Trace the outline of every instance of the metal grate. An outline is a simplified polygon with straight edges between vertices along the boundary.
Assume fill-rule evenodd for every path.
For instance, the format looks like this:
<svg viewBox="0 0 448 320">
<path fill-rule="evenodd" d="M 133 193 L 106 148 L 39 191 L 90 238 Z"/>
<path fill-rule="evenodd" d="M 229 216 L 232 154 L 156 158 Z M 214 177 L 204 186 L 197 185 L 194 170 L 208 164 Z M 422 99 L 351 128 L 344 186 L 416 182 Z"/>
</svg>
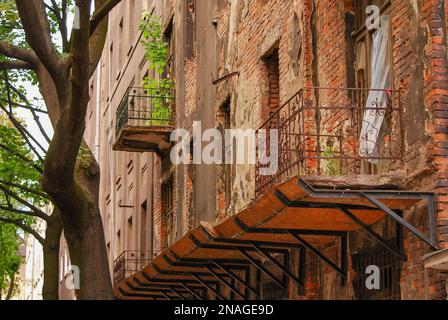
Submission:
<svg viewBox="0 0 448 320">
<path fill-rule="evenodd" d="M 264 273 L 261 277 L 260 287 L 262 300 L 275 300 L 273 301 L 282 300 L 288 300 L 288 291 L 281 287 L 271 279 L 267 276 Z M 280 280 L 283 280 L 284 283 L 287 283 L 287 279 L 286 279 L 275 265 L 271 261 L 267 260 L 262 265 Z M 284 264 L 283 257 L 279 255 L 274 255 L 277 261 Z"/>
<path fill-rule="evenodd" d="M 339 176 L 357 173 L 362 173 L 363 162 L 368 161 L 376 164 L 386 170 L 396 162 L 402 160 L 403 146 L 401 92 L 394 90 L 355 89 L 349 88 L 304 88 L 279 108 L 259 129 L 257 133 L 258 142 L 265 141 L 268 147 L 272 136 L 268 133 L 270 129 L 278 129 L 278 172 L 274 175 L 261 175 L 260 170 L 268 166 L 259 162 L 256 167 L 256 196 L 262 195 L 286 177 L 302 175 Z M 373 93 L 378 93 L 379 97 L 372 104 L 367 106 L 368 96 Z M 373 141 L 371 136 L 372 132 L 378 132 L 378 139 Z M 317 103 L 315 97 L 318 93 L 319 98 Z M 385 121 L 374 120 L 383 118 Z M 257 147 L 257 153 L 261 152 Z"/>
<path fill-rule="evenodd" d="M 125 251 L 114 261 L 114 283 L 116 284 L 125 279 L 140 271 L 150 263 L 159 253 L 155 251 Z"/>
<path fill-rule="evenodd" d="M 355 297 L 360 300 L 401 300 L 400 283 L 401 260 L 382 247 L 376 247 L 360 253 L 356 254 L 352 256 L 352 263 L 355 274 L 353 281 L 353 285 L 355 293 Z M 375 289 L 369 290 L 366 285 L 366 281 L 369 276 L 366 272 L 367 267 L 372 265 L 377 266 L 380 271 L 380 290 Z"/>
<path fill-rule="evenodd" d="M 129 87 L 124 96 L 117 109 L 116 116 L 116 134 L 118 135 L 122 129 L 128 126 L 133 127 L 148 127 L 153 126 L 160 127 L 173 125 L 174 117 L 174 94 L 173 90 L 165 88 L 156 88 L 152 89 L 146 88 Z"/>
</svg>

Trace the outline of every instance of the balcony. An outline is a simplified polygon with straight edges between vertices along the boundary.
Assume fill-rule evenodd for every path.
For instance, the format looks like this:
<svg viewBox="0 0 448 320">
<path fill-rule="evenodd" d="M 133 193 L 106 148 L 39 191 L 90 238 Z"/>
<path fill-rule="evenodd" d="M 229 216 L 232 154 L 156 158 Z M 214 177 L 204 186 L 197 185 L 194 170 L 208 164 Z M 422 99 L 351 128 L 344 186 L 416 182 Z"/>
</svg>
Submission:
<svg viewBox="0 0 448 320">
<path fill-rule="evenodd" d="M 279 129 L 279 170 L 273 176 L 261 176 L 263 164 L 257 163 L 256 188 L 258 196 L 254 202 L 219 224 L 201 223 L 156 257 L 137 254 L 118 258 L 115 267 L 115 294 L 118 299 L 205 300 L 213 299 L 228 300 L 265 299 L 265 293 L 257 280 L 262 275 L 270 280 L 287 293 L 292 282 L 297 285 L 299 295 L 307 295 L 306 275 L 310 264 L 306 261 L 310 253 L 338 274 L 342 286 L 350 285 L 355 286 L 365 280 L 350 271 L 349 263 L 353 256 L 349 243 L 349 233 L 358 231 L 377 245 L 367 254 L 357 256 L 358 265 L 371 264 L 371 257 L 375 258 L 380 270 L 389 270 L 391 262 L 398 264 L 407 259 L 401 244 L 404 230 L 416 237 L 433 250 L 439 250 L 436 239 L 436 206 L 434 193 L 407 190 L 392 183 L 382 183 L 368 175 L 370 185 L 365 190 L 366 183 L 349 185 L 349 175 L 355 175 L 375 170 L 380 173 L 393 172 L 402 165 L 403 143 L 400 92 L 387 90 L 368 90 L 311 88 L 302 90 L 275 112 L 260 129 Z M 428 230 L 421 231 L 404 212 L 413 206 L 425 204 Z M 378 233 L 373 227 L 386 219 L 395 225 L 395 241 L 390 241 L 389 236 Z M 345 181 L 344 187 L 325 187 L 310 180 L 314 176 L 323 177 L 327 181 Z M 395 288 L 385 287 L 374 294 L 393 296 Z M 326 249 L 330 247 L 338 252 L 330 255 Z M 275 273 L 265 267 L 268 260 Z M 297 260 L 293 260 L 291 252 L 296 252 Z M 266 136 L 273 140 L 272 133 Z M 385 256 L 378 257 L 377 251 Z"/>
<path fill-rule="evenodd" d="M 390 172 L 396 170 L 402 164 L 403 154 L 403 132 L 401 96 L 401 91 L 387 90 L 316 88 L 306 88 L 301 90 L 276 111 L 260 128 L 258 134 L 262 130 L 277 129 L 279 140 L 278 170 L 275 175 L 267 176 L 261 176 L 260 169 L 264 167 L 259 162 L 256 167 L 256 193 L 257 197 L 265 193 L 289 177 L 302 176 L 315 176 L 331 178 L 344 177 L 357 174 L 377 174 Z"/>
<path fill-rule="evenodd" d="M 136 152 L 154 152 L 162 154 L 171 148 L 170 135 L 174 128 L 174 107 L 175 103 L 173 90 L 164 89 L 151 89 L 130 87 L 132 88 L 128 88 L 116 112 L 116 138 L 113 149 L 117 151 Z"/>
<path fill-rule="evenodd" d="M 156 257 L 158 253 L 151 251 L 125 251 L 114 261 L 114 284 L 117 284 L 138 272 L 139 272 L 152 261 Z"/>
</svg>

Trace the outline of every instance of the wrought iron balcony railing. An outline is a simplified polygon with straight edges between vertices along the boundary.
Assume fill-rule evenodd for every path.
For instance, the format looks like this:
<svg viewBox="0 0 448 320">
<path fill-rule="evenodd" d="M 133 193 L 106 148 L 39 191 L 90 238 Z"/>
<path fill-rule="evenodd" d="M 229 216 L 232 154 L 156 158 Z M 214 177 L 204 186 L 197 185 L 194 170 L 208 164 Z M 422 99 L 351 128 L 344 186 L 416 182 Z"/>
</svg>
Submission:
<svg viewBox="0 0 448 320">
<path fill-rule="evenodd" d="M 152 261 L 158 254 L 158 252 L 152 251 L 125 251 L 114 261 L 114 283 L 116 284 L 124 280 L 140 271 Z"/>
<path fill-rule="evenodd" d="M 277 129 L 279 138 L 278 145 L 278 170 L 275 175 L 267 176 L 260 175 L 260 169 L 265 166 L 257 162 L 256 171 L 256 196 L 263 194 L 284 178 L 299 175 L 311 175 L 338 176 L 359 173 L 371 173 L 375 171 L 387 172 L 393 170 L 403 157 L 403 133 L 401 92 L 394 90 L 378 90 L 343 88 L 307 88 L 301 90 L 283 105 L 263 123 L 259 130 Z M 267 146 L 271 136 L 267 134 Z"/>
<path fill-rule="evenodd" d="M 148 127 L 152 126 L 156 127 L 171 126 L 173 125 L 174 113 L 174 93 L 172 89 L 158 88 L 149 89 L 145 88 L 130 87 L 127 90 L 116 112 L 116 132 L 118 136 L 124 127 Z"/>
<path fill-rule="evenodd" d="M 164 88 L 155 88 L 153 89 L 129 87 L 117 109 L 116 116 L 116 138 L 114 144 L 114 150 L 120 151 L 137 152 L 152 152 L 163 153 L 169 150 L 171 146 L 170 135 L 174 128 L 174 122 L 175 102 L 173 90 Z"/>
</svg>

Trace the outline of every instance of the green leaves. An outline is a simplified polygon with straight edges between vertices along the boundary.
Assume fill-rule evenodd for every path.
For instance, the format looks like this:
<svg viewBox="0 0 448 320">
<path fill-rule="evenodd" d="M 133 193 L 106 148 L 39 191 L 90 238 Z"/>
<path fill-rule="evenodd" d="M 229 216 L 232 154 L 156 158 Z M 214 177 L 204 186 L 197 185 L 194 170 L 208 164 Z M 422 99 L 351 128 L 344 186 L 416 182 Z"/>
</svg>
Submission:
<svg viewBox="0 0 448 320">
<path fill-rule="evenodd" d="M 14 281 L 15 276 L 19 271 L 20 266 L 22 261 L 19 255 L 19 247 L 21 240 L 18 229 L 16 226 L 0 222 L 0 292 L 5 293 L 1 295 L 5 295 L 11 285 L 11 281 Z"/>
<path fill-rule="evenodd" d="M 144 13 L 143 18 L 140 24 L 140 29 L 142 32 L 142 38 L 141 43 L 144 48 L 146 53 L 146 57 L 149 62 L 149 68 L 154 71 L 160 76 L 162 76 L 164 72 L 167 65 L 167 60 L 169 51 L 168 44 L 164 41 L 163 36 L 162 30 L 159 17 L 146 13 Z"/>
<path fill-rule="evenodd" d="M 172 92 L 174 85 L 171 79 L 164 77 L 168 61 L 169 48 L 167 43 L 165 42 L 160 22 L 160 18 L 151 14 L 145 13 L 140 24 L 140 29 L 142 32 L 142 38 L 141 43 L 145 50 L 145 54 L 149 64 L 149 69 L 154 71 L 155 77 L 148 76 L 143 81 L 143 87 L 150 92 L 151 100 L 151 113 L 148 125 L 166 125 L 170 123 L 172 118 L 172 111 L 171 100 L 173 99 Z"/>
</svg>

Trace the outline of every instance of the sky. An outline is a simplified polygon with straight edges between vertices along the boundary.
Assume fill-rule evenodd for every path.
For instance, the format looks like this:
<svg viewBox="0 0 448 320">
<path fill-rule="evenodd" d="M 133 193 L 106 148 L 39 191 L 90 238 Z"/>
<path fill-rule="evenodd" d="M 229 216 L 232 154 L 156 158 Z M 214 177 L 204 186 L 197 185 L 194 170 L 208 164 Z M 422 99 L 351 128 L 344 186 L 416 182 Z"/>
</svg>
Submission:
<svg viewBox="0 0 448 320">
<path fill-rule="evenodd" d="M 17 116 L 22 119 L 26 122 L 28 131 L 38 140 L 40 144 L 46 148 L 49 146 L 47 142 L 41 133 L 30 111 L 22 108 L 17 108 Z M 23 82 L 19 83 L 26 89 L 26 95 L 28 99 L 32 104 L 36 98 L 39 100 L 37 106 L 35 103 L 35 107 L 44 106 L 38 87 L 33 85 L 28 82 Z M 53 134 L 52 126 L 49 118 L 44 114 L 38 112 L 39 119 L 42 125 L 46 131 L 49 137 L 51 138 Z M 73 25 L 73 15 L 69 13 L 67 21 L 68 30 L 70 31 Z M 54 41 L 57 45 L 62 46 L 61 36 L 58 34 L 54 36 Z M 51 4 L 52 3 L 48 0 L 45 1 Z"/>
</svg>

